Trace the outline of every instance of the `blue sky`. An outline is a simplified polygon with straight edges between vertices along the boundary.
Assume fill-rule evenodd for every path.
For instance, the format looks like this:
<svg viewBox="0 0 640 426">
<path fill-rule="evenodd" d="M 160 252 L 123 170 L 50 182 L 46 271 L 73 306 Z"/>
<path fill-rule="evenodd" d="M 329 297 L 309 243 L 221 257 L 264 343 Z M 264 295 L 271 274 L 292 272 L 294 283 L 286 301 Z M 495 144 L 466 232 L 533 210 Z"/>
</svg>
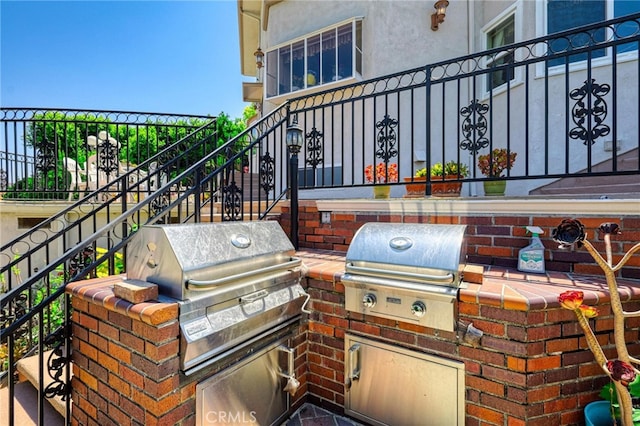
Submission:
<svg viewBox="0 0 640 426">
<path fill-rule="evenodd" d="M 222 111 L 233 118 L 241 116 L 246 103 L 242 101 L 241 81 L 256 81 L 240 74 L 237 4 L 235 0 L 111 1 L 58 1 L 0 0 L 0 104 L 4 107 L 27 107 L 116 110 L 207 115 L 217 115 Z"/>
</svg>

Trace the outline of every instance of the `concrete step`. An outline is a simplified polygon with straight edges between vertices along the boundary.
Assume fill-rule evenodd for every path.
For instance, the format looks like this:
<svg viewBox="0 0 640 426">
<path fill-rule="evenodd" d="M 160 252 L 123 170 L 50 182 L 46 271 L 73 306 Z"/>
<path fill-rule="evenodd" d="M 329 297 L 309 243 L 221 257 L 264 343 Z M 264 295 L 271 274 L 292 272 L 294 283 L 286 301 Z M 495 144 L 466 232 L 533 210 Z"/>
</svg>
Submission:
<svg viewBox="0 0 640 426">
<path fill-rule="evenodd" d="M 26 381 L 17 383 L 14 388 L 14 424 L 17 426 L 29 426 L 38 424 L 38 392 L 30 382 Z M 43 407 L 43 412 L 44 416 L 42 424 L 48 426 L 62 426 L 65 424 L 64 419 L 49 403 L 45 403 Z M 0 424 L 8 424 L 9 412 L 9 389 L 5 387 L 0 389 Z"/>
<path fill-rule="evenodd" d="M 244 221 L 256 220 L 260 220 L 259 213 L 265 211 L 269 204 L 264 201 L 259 202 L 256 201 L 252 202 L 244 202 L 243 210 L 244 214 Z M 218 222 L 222 221 L 222 206 L 220 202 L 216 202 L 214 205 L 214 214 L 212 215 L 204 214 L 210 210 L 206 206 L 201 212 L 201 222 Z M 277 218 L 281 213 L 281 204 L 277 203 L 271 210 L 267 216 L 270 218 Z"/>
<path fill-rule="evenodd" d="M 553 185 L 542 187 L 530 192 L 530 195 L 562 195 L 567 196 L 574 195 L 587 196 L 591 195 L 598 196 L 610 196 L 623 195 L 625 196 L 640 195 L 640 183 L 637 176 L 619 176 L 615 177 L 610 177 L 597 180 L 589 177 L 582 181 L 572 178 L 567 178 L 560 181 Z"/>
<path fill-rule="evenodd" d="M 20 359 L 16 364 L 16 368 L 19 374 L 19 382 L 24 382 L 28 381 L 34 389 L 38 389 L 39 383 L 38 354 Z M 43 354 L 43 372 L 44 384 L 43 389 L 45 389 L 55 380 L 49 375 L 48 370 L 47 363 L 53 351 L 48 351 Z M 66 411 L 66 402 L 62 400 L 62 396 L 56 396 L 52 398 L 45 398 L 60 415 L 64 416 Z M 62 377 L 66 377 L 66 367 L 64 367 Z"/>
<path fill-rule="evenodd" d="M 573 195 L 588 196 L 592 195 L 603 196 L 614 196 L 621 195 L 626 197 L 640 195 L 640 181 L 637 175 L 623 175 L 621 176 L 608 176 L 568 177 L 560 179 L 535 189 L 529 192 L 530 195 L 560 195 L 569 196 Z M 617 169 L 621 171 L 638 170 L 638 149 L 634 149 L 620 155 L 617 159 Z M 606 172 L 612 170 L 612 161 L 608 160 L 600 163 L 593 166 L 592 172 Z"/>
</svg>

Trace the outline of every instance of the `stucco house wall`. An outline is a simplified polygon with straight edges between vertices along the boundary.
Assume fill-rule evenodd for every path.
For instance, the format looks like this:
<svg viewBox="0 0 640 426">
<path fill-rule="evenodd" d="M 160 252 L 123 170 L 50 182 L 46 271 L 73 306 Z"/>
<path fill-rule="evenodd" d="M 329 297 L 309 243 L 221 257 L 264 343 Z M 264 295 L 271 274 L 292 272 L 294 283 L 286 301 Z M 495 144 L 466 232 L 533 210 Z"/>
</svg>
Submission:
<svg viewBox="0 0 640 426">
<path fill-rule="evenodd" d="M 365 80 L 421 66 L 455 56 L 464 55 L 467 51 L 467 42 L 468 38 L 466 12 L 466 2 L 452 0 L 447 10 L 446 22 L 440 25 L 439 31 L 431 31 L 431 14 L 435 11 L 432 1 L 419 0 L 415 1 L 357 1 L 353 2 L 337 1 L 283 1 L 275 4 L 269 8 L 268 29 L 261 32 L 260 47 L 265 52 L 273 47 L 321 29 L 352 18 L 363 17 L 362 43 L 363 47 L 363 62 L 361 79 Z M 264 113 L 271 111 L 288 97 L 278 97 L 264 102 Z M 313 93 L 310 90 L 292 93 L 290 97 Z M 293 19 L 293 17 L 309 17 L 309 19 Z M 348 80 L 343 80 L 341 86 Z M 331 86 L 322 86 L 323 89 Z"/>
<path fill-rule="evenodd" d="M 456 87 L 450 83 L 446 89 L 447 104 L 443 107 L 438 85 L 433 86 L 431 109 L 432 164 L 442 155 L 442 140 L 448 156 L 457 150 L 462 137 L 458 119 L 459 109 L 475 99 L 491 107 L 491 120 L 487 135 L 494 147 L 509 147 L 520 154 L 511 174 L 516 176 L 524 173 L 526 167 L 529 173 L 565 173 L 565 163 L 571 173 L 585 170 L 589 156 L 593 165 L 612 156 L 608 147 L 615 138 L 619 154 L 634 148 L 638 139 L 637 111 L 638 51 L 617 56 L 617 81 L 613 81 L 611 55 L 593 61 L 590 75 L 583 64 L 571 64 L 567 79 L 563 66 L 550 68 L 548 73 L 543 63 L 515 68 L 515 78 L 509 85 L 509 94 L 504 86 L 488 94 L 484 86 L 485 76 L 466 78 Z M 263 100 L 263 114 L 267 114 L 288 99 L 402 71 L 485 50 L 487 31 L 507 15 L 515 13 L 515 43 L 546 35 L 546 1 L 450 0 L 445 19 L 436 32 L 431 30 L 431 15 L 434 11 L 434 1 L 304 1 L 286 0 L 272 3 L 268 9 L 268 25 L 260 33 L 259 44 L 263 51 L 351 18 L 362 17 L 362 43 L 363 55 L 362 74 L 352 78 Z M 308 130 L 313 126 L 308 122 L 324 120 L 325 156 L 346 169 L 362 153 L 339 149 L 341 135 L 348 135 L 346 143 L 373 144 L 375 125 L 383 115 L 363 114 L 354 129 L 340 117 L 350 117 L 353 106 L 345 104 L 338 108 L 300 117 L 301 125 Z M 613 88 L 604 98 L 608 112 L 603 122 L 613 131 L 591 147 L 569 137 L 569 132 L 576 125 L 571 118 L 576 101 L 569 98 L 570 92 L 581 87 L 591 77 L 598 84 L 609 84 Z M 387 104 L 384 111 L 399 121 L 399 145 L 405 157 L 399 159 L 400 170 L 413 170 L 426 165 L 420 162 L 425 147 L 415 147 L 426 142 L 426 130 L 423 123 L 426 106 L 425 94 L 418 91 Z M 508 195 L 526 195 L 531 190 L 547 184 L 552 180 L 522 180 L 510 182 Z M 540 46 L 532 50 L 522 49 L 515 52 L 516 59 L 545 56 Z M 473 169 L 475 165 L 472 157 L 462 159 Z M 475 195 L 474 185 L 468 185 L 467 195 Z M 551 170 L 545 170 L 551 158 Z M 370 101 L 369 113 L 375 103 Z"/>
</svg>

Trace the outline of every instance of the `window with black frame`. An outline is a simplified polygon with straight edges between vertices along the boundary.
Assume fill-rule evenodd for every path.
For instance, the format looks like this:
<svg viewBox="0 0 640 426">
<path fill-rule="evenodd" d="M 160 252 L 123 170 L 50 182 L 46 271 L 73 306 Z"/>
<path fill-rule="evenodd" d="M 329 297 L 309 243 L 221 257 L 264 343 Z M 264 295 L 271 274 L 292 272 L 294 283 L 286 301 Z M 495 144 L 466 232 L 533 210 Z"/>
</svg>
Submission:
<svg viewBox="0 0 640 426">
<path fill-rule="evenodd" d="M 266 90 L 267 98 L 288 94 L 294 92 L 356 76 L 362 72 L 362 26 L 360 18 L 333 26 L 269 50 L 266 54 Z"/>
</svg>

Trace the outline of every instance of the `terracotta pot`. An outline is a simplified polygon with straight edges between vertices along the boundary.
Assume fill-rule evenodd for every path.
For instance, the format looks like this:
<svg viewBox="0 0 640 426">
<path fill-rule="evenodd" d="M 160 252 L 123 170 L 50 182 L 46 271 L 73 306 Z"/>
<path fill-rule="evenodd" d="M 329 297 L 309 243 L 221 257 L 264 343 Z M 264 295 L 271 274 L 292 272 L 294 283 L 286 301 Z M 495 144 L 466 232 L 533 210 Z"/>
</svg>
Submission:
<svg viewBox="0 0 640 426">
<path fill-rule="evenodd" d="M 426 192 L 426 177 L 406 177 L 402 179 L 406 182 L 408 182 L 405 187 L 407 192 L 406 197 L 410 198 L 413 197 L 424 197 Z"/>
<path fill-rule="evenodd" d="M 432 176 L 432 196 L 443 197 L 456 197 L 460 196 L 462 182 L 457 181 L 458 177 L 457 175 L 447 175 L 443 182 L 441 176 Z"/>
</svg>

